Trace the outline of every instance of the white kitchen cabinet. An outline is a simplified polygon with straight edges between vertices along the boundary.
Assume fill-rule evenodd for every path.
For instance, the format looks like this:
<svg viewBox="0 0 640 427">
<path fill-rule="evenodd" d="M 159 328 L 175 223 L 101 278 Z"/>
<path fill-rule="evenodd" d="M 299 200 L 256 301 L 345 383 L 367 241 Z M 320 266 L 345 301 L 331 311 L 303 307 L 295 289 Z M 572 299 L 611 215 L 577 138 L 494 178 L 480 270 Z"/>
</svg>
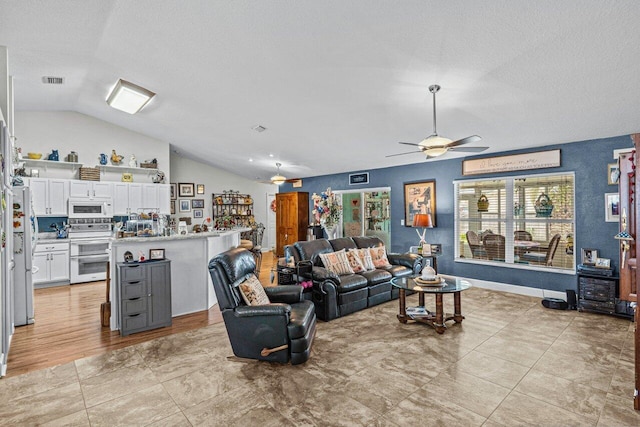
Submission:
<svg viewBox="0 0 640 427">
<path fill-rule="evenodd" d="M 30 178 L 29 185 L 32 191 L 34 213 L 38 216 L 67 216 L 68 209 L 69 189 L 69 180 L 59 179 L 37 178 Z"/>
<path fill-rule="evenodd" d="M 38 243 L 35 248 L 32 265 L 37 268 L 37 272 L 32 270 L 32 277 L 34 285 L 53 283 L 59 283 L 63 282 L 68 284 L 70 279 L 69 246 L 69 242 L 62 242 L 58 243 Z"/>
<path fill-rule="evenodd" d="M 161 214 L 167 215 L 171 215 L 170 208 L 170 184 L 154 184 L 158 189 L 158 206 Z"/>
<path fill-rule="evenodd" d="M 161 213 L 169 214 L 170 185 L 133 183 L 113 183 L 113 195 L 114 215 L 127 215 L 137 213 L 139 209 L 160 209 Z"/>
<path fill-rule="evenodd" d="M 69 193 L 71 198 L 87 198 L 91 199 L 98 198 L 112 198 L 112 182 L 91 181 L 75 180 L 70 182 L 70 191 Z"/>
</svg>

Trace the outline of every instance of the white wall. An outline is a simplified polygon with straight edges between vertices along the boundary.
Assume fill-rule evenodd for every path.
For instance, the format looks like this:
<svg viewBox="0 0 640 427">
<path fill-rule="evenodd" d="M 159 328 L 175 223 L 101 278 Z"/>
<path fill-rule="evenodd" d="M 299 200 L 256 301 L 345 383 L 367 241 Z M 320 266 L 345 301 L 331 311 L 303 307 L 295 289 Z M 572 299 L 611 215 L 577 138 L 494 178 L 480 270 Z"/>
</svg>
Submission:
<svg viewBox="0 0 640 427">
<path fill-rule="evenodd" d="M 156 158 L 158 162 L 158 168 L 165 173 L 167 183 L 170 178 L 170 148 L 168 143 L 144 135 L 77 112 L 15 112 L 16 146 L 22 149 L 23 157 L 29 152 L 38 152 L 43 154 L 43 159 L 54 149 L 58 149 L 61 162 L 72 151 L 78 152 L 78 161 L 87 167 L 99 166 L 99 153 L 105 153 L 110 156 L 113 148 L 119 155 L 124 155 L 123 166 L 127 166 L 131 155 L 134 154 L 139 162 Z M 45 171 L 40 170 L 40 177 L 77 178 L 77 172 L 72 176 L 69 170 L 49 168 Z M 121 181 L 121 174 L 117 172 L 106 172 L 100 179 L 106 181 Z M 135 173 L 133 181 L 151 182 L 151 175 L 144 173 Z"/>
<path fill-rule="evenodd" d="M 222 170 L 216 169 L 208 165 L 171 153 L 171 183 L 178 183 L 205 184 L 205 195 L 197 195 L 193 198 L 204 198 L 205 202 L 204 217 L 212 217 L 212 193 L 221 193 L 225 190 L 237 190 L 241 193 L 246 193 L 251 195 L 254 202 L 254 214 L 256 221 L 267 226 L 268 222 L 267 209 L 267 195 L 277 192 L 277 186 L 270 184 L 263 184 Z M 192 217 L 192 212 L 178 212 L 178 203 L 176 203 L 176 214 L 171 217 Z M 262 244 L 263 248 L 269 249 L 273 243 L 269 241 L 267 233 L 265 233 Z M 197 224 L 203 221 L 199 219 L 192 219 L 192 224 Z"/>
</svg>

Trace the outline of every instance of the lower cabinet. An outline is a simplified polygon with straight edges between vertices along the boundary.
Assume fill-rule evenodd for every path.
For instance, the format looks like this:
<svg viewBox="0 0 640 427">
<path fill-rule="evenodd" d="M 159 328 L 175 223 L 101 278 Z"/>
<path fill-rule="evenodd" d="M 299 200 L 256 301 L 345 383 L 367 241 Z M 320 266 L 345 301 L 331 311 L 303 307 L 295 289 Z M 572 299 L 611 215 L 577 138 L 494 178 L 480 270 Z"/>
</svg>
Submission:
<svg viewBox="0 0 640 427">
<path fill-rule="evenodd" d="M 69 284 L 70 275 L 69 272 L 69 242 L 61 243 L 45 243 L 37 244 L 33 256 L 32 265 L 38 268 L 36 272 L 32 272 L 33 283 L 35 287 L 45 287 L 49 284 L 57 284 L 64 283 Z"/>
<path fill-rule="evenodd" d="M 129 334 L 171 325 L 172 321 L 171 302 L 171 279 L 170 260 L 149 261 L 142 263 L 117 263 L 117 283 L 120 307 L 120 333 L 124 336 Z"/>
</svg>

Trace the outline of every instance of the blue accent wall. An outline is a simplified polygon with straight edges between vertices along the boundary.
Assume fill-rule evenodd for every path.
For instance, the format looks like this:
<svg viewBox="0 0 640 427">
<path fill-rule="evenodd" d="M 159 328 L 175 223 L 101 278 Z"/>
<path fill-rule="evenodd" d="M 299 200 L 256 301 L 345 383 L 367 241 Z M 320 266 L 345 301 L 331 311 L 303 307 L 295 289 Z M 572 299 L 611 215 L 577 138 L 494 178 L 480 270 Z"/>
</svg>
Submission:
<svg viewBox="0 0 640 427">
<path fill-rule="evenodd" d="M 454 245 L 457 241 L 454 231 L 454 180 L 564 172 L 575 172 L 575 225 L 574 248 L 576 263 L 580 263 L 580 248 L 596 248 L 600 257 L 611 259 L 612 266 L 619 270 L 618 241 L 612 237 L 618 232 L 618 223 L 605 222 L 605 207 L 604 194 L 618 192 L 618 186 L 608 185 L 607 174 L 607 165 L 613 162 L 613 150 L 633 147 L 629 135 L 615 137 L 540 147 L 534 149 L 520 150 L 465 157 L 469 159 L 556 149 L 561 149 L 561 167 L 486 175 L 462 176 L 462 158 L 419 163 L 387 168 L 351 172 L 303 179 L 303 187 L 294 189 L 290 183 L 282 184 L 280 192 L 302 191 L 312 193 L 319 193 L 330 187 L 334 190 L 356 190 L 377 187 L 391 187 L 391 251 L 404 252 L 418 240 L 414 228 L 402 226 L 400 220 L 404 218 L 404 183 L 427 180 L 436 180 L 436 228 L 427 230 L 427 242 L 442 244 L 442 254 L 438 260 L 438 269 L 440 273 L 563 292 L 567 289 L 577 290 L 575 275 L 454 262 Z M 369 183 L 364 185 L 349 185 L 349 174 L 369 171 Z"/>
</svg>

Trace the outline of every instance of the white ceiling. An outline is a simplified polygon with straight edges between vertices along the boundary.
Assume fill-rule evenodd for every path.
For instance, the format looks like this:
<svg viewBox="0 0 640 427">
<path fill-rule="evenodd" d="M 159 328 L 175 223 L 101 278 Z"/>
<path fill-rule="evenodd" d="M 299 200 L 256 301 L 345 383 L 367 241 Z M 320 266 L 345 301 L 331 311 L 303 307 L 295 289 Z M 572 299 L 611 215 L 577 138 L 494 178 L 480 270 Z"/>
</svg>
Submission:
<svg viewBox="0 0 640 427">
<path fill-rule="evenodd" d="M 432 131 L 430 83 L 442 85 L 438 100 L 438 133 L 456 140 L 476 133 L 484 138 L 478 145 L 491 147 L 484 153 L 621 135 L 640 131 L 640 2 L 635 0 L 549 1 L 448 1 L 298 0 L 294 1 L 240 0 L 155 0 L 117 1 L 95 0 L 16 1 L 0 0 L 0 44 L 9 47 L 10 73 L 15 78 L 16 111 L 74 110 L 168 142 L 179 154 L 252 178 L 266 179 L 275 173 L 275 161 L 282 162 L 282 174 L 291 178 L 370 169 L 425 161 L 421 154 L 384 158 L 390 154 L 412 151 L 397 141 L 418 142 Z M 134 117 L 108 107 L 104 99 L 119 77 L 157 92 L 156 99 Z M 42 85 L 42 76 L 63 76 L 64 86 Z M 269 129 L 261 134 L 250 129 L 259 123 Z M 450 153 L 443 158 L 465 155 Z"/>
</svg>

